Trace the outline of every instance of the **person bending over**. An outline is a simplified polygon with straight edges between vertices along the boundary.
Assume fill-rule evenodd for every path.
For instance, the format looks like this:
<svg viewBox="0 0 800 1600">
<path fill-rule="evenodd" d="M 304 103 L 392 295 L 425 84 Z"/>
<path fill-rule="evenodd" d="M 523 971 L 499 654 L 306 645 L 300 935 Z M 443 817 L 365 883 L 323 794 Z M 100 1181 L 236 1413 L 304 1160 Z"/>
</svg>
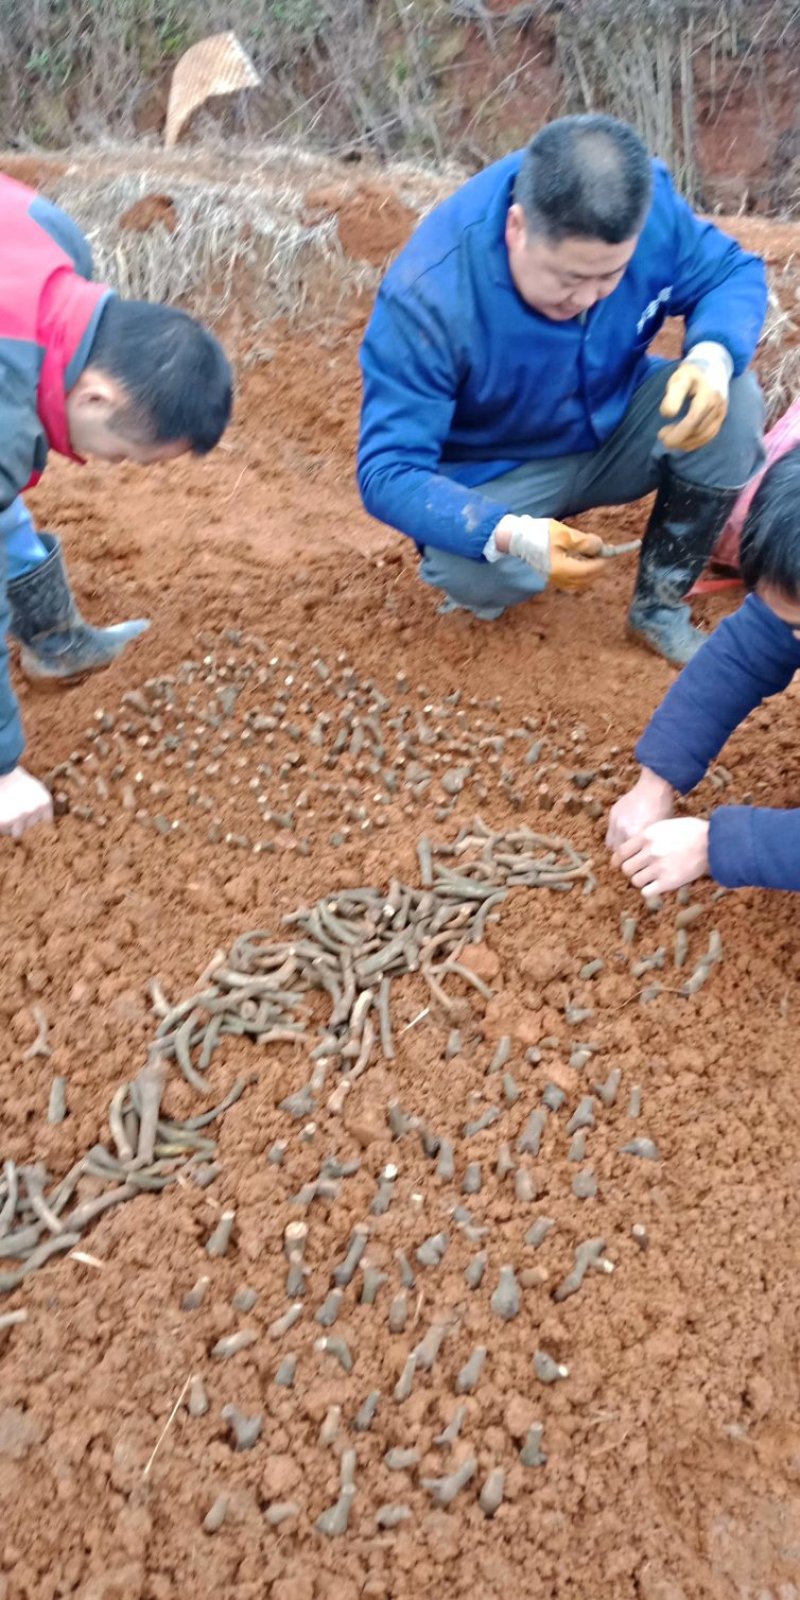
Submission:
<svg viewBox="0 0 800 1600">
<path fill-rule="evenodd" d="M 0 656 L 0 833 L 19 835 L 30 825 L 53 815 L 49 791 L 20 765 L 24 744 L 18 705 L 10 683 L 7 633 L 19 643 L 22 669 L 30 678 L 68 681 L 105 667 L 149 625 L 142 619 L 97 629 L 83 619 L 72 594 L 60 544 L 54 533 L 38 533 L 19 494 L 41 477 L 50 449 L 81 463 L 87 458 L 146 464 L 171 460 L 187 452 L 204 454 L 215 447 L 231 418 L 233 374 L 216 338 L 194 318 L 177 308 L 118 298 L 108 287 L 93 282 L 90 248 L 74 221 L 47 200 L 9 178 L 0 175 Z"/>
</svg>

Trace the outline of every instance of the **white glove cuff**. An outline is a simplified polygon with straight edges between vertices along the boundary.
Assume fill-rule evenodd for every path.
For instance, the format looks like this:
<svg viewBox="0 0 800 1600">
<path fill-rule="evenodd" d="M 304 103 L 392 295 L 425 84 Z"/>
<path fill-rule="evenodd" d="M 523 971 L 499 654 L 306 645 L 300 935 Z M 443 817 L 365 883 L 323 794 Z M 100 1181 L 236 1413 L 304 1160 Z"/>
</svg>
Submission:
<svg viewBox="0 0 800 1600">
<path fill-rule="evenodd" d="M 496 548 L 495 535 L 498 531 L 510 534 L 508 554 L 518 557 L 543 575 L 549 576 L 551 568 L 550 557 L 550 519 L 506 514 L 497 525 L 484 550 L 487 560 L 497 560 L 500 554 Z M 489 552 L 489 545 L 494 549 L 494 555 Z"/>
<path fill-rule="evenodd" d="M 684 359 L 692 362 L 703 369 L 718 392 L 727 400 L 733 369 L 733 361 L 729 351 L 723 346 L 713 341 L 702 341 L 688 351 Z"/>
</svg>

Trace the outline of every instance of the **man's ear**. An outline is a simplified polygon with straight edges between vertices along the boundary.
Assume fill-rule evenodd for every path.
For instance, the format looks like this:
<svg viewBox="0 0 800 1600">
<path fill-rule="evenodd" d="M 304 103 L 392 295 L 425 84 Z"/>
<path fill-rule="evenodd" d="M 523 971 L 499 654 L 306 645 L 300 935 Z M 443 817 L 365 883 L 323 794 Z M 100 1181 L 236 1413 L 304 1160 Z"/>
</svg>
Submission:
<svg viewBox="0 0 800 1600">
<path fill-rule="evenodd" d="M 519 249 L 526 242 L 526 223 L 523 208 L 519 203 L 515 202 L 509 207 L 506 218 L 505 235 L 506 246 L 510 249 Z"/>
<path fill-rule="evenodd" d="M 96 417 L 109 416 L 116 412 L 124 402 L 124 393 L 116 380 L 98 368 L 89 366 L 80 375 L 70 393 L 70 401 L 79 412 L 90 412 Z"/>
</svg>

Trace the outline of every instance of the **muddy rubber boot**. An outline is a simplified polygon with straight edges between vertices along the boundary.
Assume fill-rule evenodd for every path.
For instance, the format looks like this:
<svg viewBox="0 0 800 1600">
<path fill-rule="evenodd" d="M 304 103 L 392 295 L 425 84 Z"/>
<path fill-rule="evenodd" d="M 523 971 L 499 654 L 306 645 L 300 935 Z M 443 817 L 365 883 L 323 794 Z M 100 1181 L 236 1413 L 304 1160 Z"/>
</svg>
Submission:
<svg viewBox="0 0 800 1600">
<path fill-rule="evenodd" d="M 59 541 L 53 534 L 42 533 L 39 537 L 49 552 L 45 560 L 8 584 L 7 591 L 11 614 L 9 632 L 21 644 L 21 667 L 30 679 L 68 682 L 109 666 L 129 642 L 140 636 L 151 625 L 144 618 L 96 629 L 84 621 L 72 595 Z"/>
<path fill-rule="evenodd" d="M 708 487 L 683 480 L 668 468 L 662 480 L 643 540 L 636 587 L 628 618 L 628 634 L 675 665 L 683 666 L 695 655 L 707 636 L 692 625 L 689 605 L 682 603 L 705 567 L 741 491 Z"/>
</svg>

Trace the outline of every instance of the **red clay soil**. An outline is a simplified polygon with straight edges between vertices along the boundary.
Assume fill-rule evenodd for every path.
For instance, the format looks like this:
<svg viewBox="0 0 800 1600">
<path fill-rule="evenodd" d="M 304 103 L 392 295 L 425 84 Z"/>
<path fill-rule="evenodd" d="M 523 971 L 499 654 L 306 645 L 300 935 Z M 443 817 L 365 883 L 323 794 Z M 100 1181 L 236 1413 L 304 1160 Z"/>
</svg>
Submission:
<svg viewBox="0 0 800 1600">
<path fill-rule="evenodd" d="M 101 1138 L 112 1093 L 140 1067 L 154 1026 L 147 981 L 157 975 L 171 999 L 188 993 L 212 955 L 248 928 L 268 927 L 328 890 L 417 876 L 417 838 L 450 839 L 477 810 L 498 829 L 521 822 L 566 836 L 596 862 L 593 894 L 515 890 L 473 961 L 495 992 L 489 1003 L 470 987 L 460 1054 L 445 1059 L 448 1029 L 430 1013 L 419 975 L 396 984 L 397 1060 L 371 1066 L 338 1119 L 319 1105 L 313 1132 L 278 1108 L 309 1076 L 303 1051 L 231 1042 L 212 1073 L 211 1105 L 243 1067 L 254 1080 L 220 1126 L 220 1177 L 206 1190 L 187 1181 L 103 1218 L 73 1255 L 45 1267 L 0 1306 L 29 1316 L 0 1334 L 0 1600 L 342 1600 L 519 1594 L 542 1600 L 796 1600 L 800 1593 L 800 1338 L 796 904 L 788 896 L 697 890 L 688 969 L 674 971 L 675 902 L 652 915 L 605 862 L 604 812 L 631 776 L 630 746 L 672 674 L 622 635 L 632 568 L 613 562 L 590 597 L 547 596 L 490 625 L 437 614 L 409 546 L 361 513 L 351 476 L 357 401 L 357 321 L 327 340 L 283 339 L 269 365 L 249 371 L 232 436 L 212 458 L 147 472 L 52 466 L 34 500 L 39 517 L 62 530 L 80 602 L 94 620 L 149 614 L 153 631 L 102 680 L 49 696 L 21 688 L 33 770 L 71 764 L 53 780 L 69 808 L 54 828 L 0 847 L 5 956 L 0 979 L 3 1156 L 59 1174 Z M 701 811 L 728 798 L 796 802 L 796 693 L 753 716 L 690 804 Z M 338 1325 L 354 1356 L 349 1374 L 317 1346 L 317 1312 L 357 1222 L 372 1226 L 368 1258 L 388 1275 L 374 1305 L 360 1304 L 361 1275 L 345 1290 Z M 495 1169 L 501 1144 L 512 1146 L 548 1081 L 566 1092 L 533 1163 L 539 1194 L 528 1202 Z M 266 1329 L 287 1307 L 283 1228 L 305 1215 L 309 1226 L 303 1318 L 279 1340 Z M 379 716 L 394 790 L 354 746 L 332 752 L 342 716 L 369 715 L 370 684 L 387 698 Z M 392 1098 L 456 1146 L 456 1181 L 442 1179 L 415 1135 L 392 1139 L 385 1108 Z M 566 1122 L 582 1096 L 616 1067 L 622 1079 L 615 1105 L 597 1103 L 583 1163 L 570 1162 Z M 361 1161 L 334 1203 L 291 1201 L 328 1155 Z M 576 1296 L 552 1299 L 579 1242 L 600 1235 L 614 1273 L 590 1272 Z M 391 1398 L 409 1352 L 444 1317 L 453 1323 L 431 1371 L 418 1371 L 408 1401 Z M 326 1538 L 314 1522 L 338 1497 L 341 1451 L 358 1457 L 348 1532 Z M 455 1378 L 477 1345 L 488 1353 L 454 1446 L 435 1444 L 459 1402 Z M 402 1247 L 417 1275 L 405 1333 L 387 1330 Z M 229 1402 L 265 1420 L 254 1448 L 235 1452 L 220 1410 Z M 422 1484 L 472 1456 L 477 1473 L 445 1510 Z M 676 992 L 717 928 L 725 957 L 694 998 Z M 507 1323 L 490 1308 L 501 1266 L 515 1265 L 523 1306 Z M 589 518 L 606 536 L 630 536 L 642 528 L 644 506 Z M 223 1208 L 237 1211 L 230 1252 L 211 1261 L 204 1246 Z M 227 1362 L 209 1356 L 220 1335 L 251 1327 L 258 1339 Z M 533 1421 L 542 1423 L 546 1465 L 523 1467 L 519 1450 Z M 505 1469 L 503 1502 L 490 1520 L 478 1496 L 492 1468 Z M 416 1264 L 416 1246 L 442 1229 L 450 1240 L 438 1269 Z M 371 1214 L 378 1176 L 388 1162 L 399 1168 L 388 1213 Z M 46 1126 L 50 1083 L 68 1077 L 68 1119 Z M 30 1056 L 36 1005 L 49 1018 L 51 1057 Z M 549 1387 L 533 1375 L 537 1347 L 570 1369 Z M 206 1384 L 208 1413 L 189 1416 L 184 1385 L 193 1373 Z M 487 1066 L 502 1035 L 519 1095 Z M 370 1390 L 382 1393 L 372 1428 L 356 1432 L 352 1420 Z M 375 1512 L 387 1502 L 408 1507 L 409 1520 L 379 1532 Z M 480 1247 L 488 1253 L 484 1283 L 469 1290 L 463 1272 Z M 655 1162 L 619 1154 L 633 1136 L 656 1141 Z M 275 1387 L 275 1369 L 288 1352 L 299 1357 L 293 1388 Z M 451 1213 L 461 1202 L 487 1234 L 472 1243 Z M 542 1213 L 557 1223 L 538 1251 L 523 1236 Z M 211 1280 L 201 1309 L 183 1311 L 182 1298 L 203 1274 Z M 462 1124 L 494 1106 L 500 1119 L 467 1141 Z M 192 1115 L 184 1085 L 170 1081 L 167 1110 Z M 664 968 L 636 977 L 630 964 L 662 948 Z M 481 1192 L 461 1194 L 467 1161 L 481 1163 Z M 215 1534 L 201 1524 L 222 1493 L 228 1516 Z M 420 1452 L 404 1471 L 386 1464 L 392 1446 Z M 330 1406 L 342 1407 L 334 1443 L 319 1442 Z M 576 1172 L 596 1176 L 594 1198 L 573 1195 Z M 440 781 L 459 762 L 469 769 L 459 792 Z M 265 1513 L 286 1500 L 297 1510 L 276 1528 Z M 620 938 L 624 915 L 640 918 L 632 950 Z M 583 1070 L 570 1064 L 581 1042 L 599 1047 Z M 244 1286 L 258 1295 L 249 1314 L 231 1304 Z M 289 1141 L 283 1166 L 265 1160 L 280 1139 Z M 578 974 L 596 956 L 606 964 L 593 979 Z M 629 1116 L 633 1087 L 643 1092 L 639 1119 Z M 571 1024 L 571 1002 L 591 1014 Z"/>
</svg>

